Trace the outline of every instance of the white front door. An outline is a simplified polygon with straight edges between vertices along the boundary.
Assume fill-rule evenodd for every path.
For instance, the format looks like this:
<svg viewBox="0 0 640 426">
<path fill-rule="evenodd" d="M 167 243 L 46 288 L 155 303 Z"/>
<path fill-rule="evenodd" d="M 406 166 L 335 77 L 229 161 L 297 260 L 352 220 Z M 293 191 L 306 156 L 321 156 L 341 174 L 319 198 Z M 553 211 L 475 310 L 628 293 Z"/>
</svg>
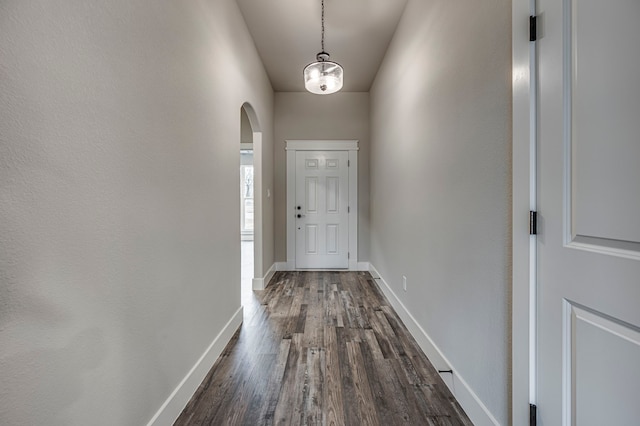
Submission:
<svg viewBox="0 0 640 426">
<path fill-rule="evenodd" d="M 640 0 L 539 0 L 538 7 L 540 37 L 538 41 L 539 85 L 538 278 L 538 424 L 548 426 L 564 425 L 595 426 L 609 425 L 628 426 L 640 424 L 640 28 Z"/>
<path fill-rule="evenodd" d="M 348 254 L 349 226 L 348 206 L 349 194 L 348 151 L 297 151 L 296 155 L 295 222 L 296 251 L 296 268 L 348 268 L 349 264 Z"/>
</svg>

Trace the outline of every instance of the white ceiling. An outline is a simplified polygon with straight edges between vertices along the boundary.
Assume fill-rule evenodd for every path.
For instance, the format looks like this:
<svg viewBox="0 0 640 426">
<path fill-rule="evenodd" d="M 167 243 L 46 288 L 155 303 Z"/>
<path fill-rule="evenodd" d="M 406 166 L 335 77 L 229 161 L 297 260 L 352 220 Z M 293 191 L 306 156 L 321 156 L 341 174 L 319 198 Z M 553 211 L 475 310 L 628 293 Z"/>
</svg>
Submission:
<svg viewBox="0 0 640 426">
<path fill-rule="evenodd" d="M 305 66 L 315 60 L 315 55 L 320 51 L 321 19 L 321 0 L 236 0 L 264 64 L 275 91 L 305 91 L 301 73 Z M 357 92 L 368 92 L 406 4 L 406 0 L 325 0 L 325 50 L 331 55 L 331 59 L 344 67 L 344 91 Z"/>
</svg>

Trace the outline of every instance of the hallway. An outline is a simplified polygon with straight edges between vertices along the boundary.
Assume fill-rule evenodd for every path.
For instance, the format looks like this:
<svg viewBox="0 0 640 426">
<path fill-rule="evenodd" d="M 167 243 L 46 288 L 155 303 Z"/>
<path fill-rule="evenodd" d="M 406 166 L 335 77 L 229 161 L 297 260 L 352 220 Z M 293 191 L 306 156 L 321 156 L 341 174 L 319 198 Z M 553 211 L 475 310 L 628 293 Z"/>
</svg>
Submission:
<svg viewBox="0 0 640 426">
<path fill-rule="evenodd" d="M 472 425 L 436 371 L 419 348 L 368 273 L 348 272 L 277 272 L 266 291 L 254 293 L 253 300 L 244 304 L 244 322 L 210 372 L 175 424 L 180 425 L 217 425 L 310 424 L 377 425 L 417 424 L 428 425 Z"/>
<path fill-rule="evenodd" d="M 511 391 L 526 381 L 527 368 L 512 359 L 513 347 L 528 351 L 526 333 L 512 333 L 512 316 L 529 308 L 512 309 L 514 270 L 529 257 L 512 255 L 512 242 L 529 218 L 529 209 L 511 202 L 524 193 L 512 190 L 513 165 L 513 46 L 529 46 L 528 35 L 518 29 L 529 17 L 514 18 L 510 0 L 487 2 L 327 0 L 327 49 L 344 70 L 344 89 L 325 97 L 306 91 L 302 71 L 320 48 L 321 1 L 265 2 L 254 0 L 30 1 L 0 1 L 0 53 L 3 59 L 0 94 L 0 425 L 99 426 L 167 426 L 174 423 L 213 367 L 223 378 L 235 373 L 234 383 L 207 379 L 207 392 L 192 402 L 181 423 L 222 425 L 229 414 L 245 425 L 260 419 L 295 423 L 326 413 L 349 425 L 369 423 L 451 424 L 459 408 L 449 401 L 442 379 L 474 425 L 521 424 L 529 409 L 528 394 Z M 294 234 L 287 227 L 289 182 L 287 141 L 327 141 L 336 145 L 357 142 L 357 161 L 347 161 L 358 196 L 346 206 L 352 235 L 345 247 L 350 271 L 370 271 L 375 281 L 364 273 L 277 275 L 274 287 L 255 295 L 279 271 L 296 269 Z M 241 198 L 239 176 L 243 150 L 254 150 L 254 191 L 244 197 L 254 212 L 255 263 L 241 275 Z M 420 347 L 437 369 L 453 372 L 438 375 L 418 356 Z M 515 76 L 526 82 L 521 66 Z"/>
</svg>

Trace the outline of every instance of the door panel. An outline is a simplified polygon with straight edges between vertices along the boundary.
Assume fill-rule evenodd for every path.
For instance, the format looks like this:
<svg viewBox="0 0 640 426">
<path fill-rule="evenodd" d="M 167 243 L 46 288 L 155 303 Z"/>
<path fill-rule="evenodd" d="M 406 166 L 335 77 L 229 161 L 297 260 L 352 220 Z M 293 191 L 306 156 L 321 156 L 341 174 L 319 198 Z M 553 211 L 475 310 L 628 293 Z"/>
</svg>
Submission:
<svg viewBox="0 0 640 426">
<path fill-rule="evenodd" d="M 339 187 L 339 177 L 327 177 L 326 181 L 327 183 L 327 189 L 326 193 L 327 199 L 327 213 L 337 214 L 339 211 L 339 198 L 340 194 Z"/>
<path fill-rule="evenodd" d="M 305 224 L 305 239 L 306 237 L 305 246 L 305 255 L 314 255 L 318 254 L 318 240 L 317 236 L 318 232 L 318 226 L 315 224 Z"/>
<path fill-rule="evenodd" d="M 607 2 L 596 0 L 539 0 L 538 13 L 542 20 L 542 36 L 538 42 L 539 90 L 538 280 L 538 385 L 539 425 L 637 425 L 640 370 L 640 225 L 638 214 L 640 207 L 640 58 L 640 28 L 636 24 L 640 14 L 640 2 L 633 0 L 615 0 Z"/>
<path fill-rule="evenodd" d="M 612 424 L 621 425 L 637 425 L 640 418 L 640 407 L 637 403 L 629 404 L 631 395 L 635 400 L 640 394 L 640 370 L 636 367 L 640 359 L 640 333 L 638 329 L 629 324 L 621 323 L 600 313 L 588 310 L 576 305 L 569 305 L 567 310 L 572 344 L 568 356 L 568 362 L 575 369 L 571 384 L 575 396 L 576 406 L 572 407 L 575 413 L 575 424 L 588 426 L 592 425 L 596 426 Z M 602 394 L 609 396 L 605 400 L 601 399 Z M 570 356 L 575 353 L 575 360 Z"/>
<path fill-rule="evenodd" d="M 634 186 L 640 190 L 640 68 L 638 49 L 640 34 L 637 25 L 640 14 L 640 3 L 636 0 L 616 0 L 612 1 L 576 0 L 572 5 L 574 18 L 569 26 L 573 36 L 572 43 L 571 74 L 574 78 L 571 88 L 571 102 L 573 113 L 573 144 L 575 191 L 574 201 L 575 235 L 640 243 L 640 230 L 637 224 L 640 207 L 640 196 L 631 197 L 622 189 Z"/>
<path fill-rule="evenodd" d="M 348 268 L 348 151 L 296 151 L 296 216 L 300 215 L 296 220 L 296 268 Z"/>
<path fill-rule="evenodd" d="M 338 254 L 339 226 L 335 224 L 327 224 L 326 246 L 326 250 L 327 254 Z"/>
<path fill-rule="evenodd" d="M 306 212 L 309 213 L 313 213 L 317 214 L 318 212 L 317 194 L 318 178 L 316 177 L 310 177 L 306 176 L 305 179 L 305 193 L 304 197 Z"/>
</svg>

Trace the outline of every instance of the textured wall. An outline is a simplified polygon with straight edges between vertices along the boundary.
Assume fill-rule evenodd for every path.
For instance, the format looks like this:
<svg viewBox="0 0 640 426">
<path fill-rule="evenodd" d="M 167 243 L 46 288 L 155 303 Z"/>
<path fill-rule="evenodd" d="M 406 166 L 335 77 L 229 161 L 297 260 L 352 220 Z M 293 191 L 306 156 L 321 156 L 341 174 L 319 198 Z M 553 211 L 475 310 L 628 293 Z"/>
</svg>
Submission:
<svg viewBox="0 0 640 426">
<path fill-rule="evenodd" d="M 141 425 L 148 422 L 240 305 L 240 270 L 238 177 L 241 104 L 247 100 L 254 106 L 264 133 L 266 173 L 272 173 L 273 92 L 234 0 L 136 0 L 86 1 L 10 0 L 0 2 L 0 282 L 0 425 Z M 266 264 L 272 265 L 272 228 L 265 231 Z M 265 199 L 265 214 L 272 220 L 272 202 Z M 272 186 L 272 176 L 266 175 L 264 189 Z"/>
<path fill-rule="evenodd" d="M 308 139 L 359 139 L 358 166 L 358 202 L 359 212 L 358 243 L 359 261 L 368 261 L 369 257 L 369 93 L 344 92 L 323 96 L 307 93 L 277 92 L 275 96 L 274 157 L 275 213 L 275 261 L 286 261 L 286 161 L 285 140 Z"/>
<path fill-rule="evenodd" d="M 511 135 L 511 55 L 510 51 L 511 9 L 509 1 L 459 2 L 410 0 L 371 92 L 371 261 L 420 324 L 501 424 L 509 424 L 510 288 Z M 402 274 L 408 278 L 408 292 L 402 290 Z"/>
</svg>

